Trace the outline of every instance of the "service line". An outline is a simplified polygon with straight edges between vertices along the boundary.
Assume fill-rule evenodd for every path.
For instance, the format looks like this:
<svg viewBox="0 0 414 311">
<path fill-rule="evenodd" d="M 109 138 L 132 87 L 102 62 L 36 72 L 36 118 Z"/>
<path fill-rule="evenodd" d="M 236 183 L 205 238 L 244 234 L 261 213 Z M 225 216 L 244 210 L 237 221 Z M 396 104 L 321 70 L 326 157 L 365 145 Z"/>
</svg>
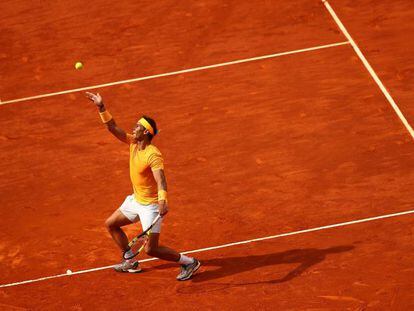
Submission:
<svg viewBox="0 0 414 311">
<path fill-rule="evenodd" d="M 318 50 L 340 46 L 349 44 L 348 40 L 343 42 L 333 43 L 332 44 L 316 46 L 308 48 L 278 53 L 243 59 L 221 63 L 199 67 L 181 70 L 177 71 L 154 75 L 135 78 L 96 85 L 73 89 L 58 92 L 50 93 L 27 97 L 16 99 L 1 101 L 0 99 L 0 105 L 8 104 L 38 99 L 55 96 L 71 93 L 108 87 L 116 85 L 135 82 L 152 79 L 175 75 L 210 69 L 255 61 L 278 57 L 294 54 Z"/>
<path fill-rule="evenodd" d="M 289 236 L 324 230 L 334 228 L 341 227 L 383 219 L 401 216 L 410 214 L 414 214 L 414 210 L 407 211 L 389 214 L 356 220 L 334 224 L 313 228 L 296 231 L 274 235 L 236 242 L 215 246 L 204 248 L 183 252 L 183 254 L 187 254 L 203 252 L 245 244 Z M 0 288 L 9 287 L 26 284 L 48 280 L 57 278 L 70 276 L 103 270 L 113 268 L 113 265 L 77 271 L 74 271 L 70 274 L 61 274 L 39 278 L 35 279 L 0 285 Z M 150 258 L 148 259 L 140 260 L 140 262 L 146 262 L 150 261 L 157 260 L 157 258 Z"/>
</svg>

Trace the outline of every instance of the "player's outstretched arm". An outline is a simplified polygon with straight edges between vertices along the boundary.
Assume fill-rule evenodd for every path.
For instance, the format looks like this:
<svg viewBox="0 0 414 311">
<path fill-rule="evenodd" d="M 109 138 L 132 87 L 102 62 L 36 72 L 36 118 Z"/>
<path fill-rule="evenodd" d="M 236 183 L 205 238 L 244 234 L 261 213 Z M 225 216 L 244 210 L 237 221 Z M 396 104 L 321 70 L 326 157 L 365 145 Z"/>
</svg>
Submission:
<svg viewBox="0 0 414 311">
<path fill-rule="evenodd" d="M 90 92 L 86 92 L 86 97 L 92 101 L 97 107 L 99 111 L 102 121 L 106 124 L 109 131 L 117 138 L 123 142 L 129 144 L 130 142 L 125 131 L 117 126 L 116 122 L 115 121 L 111 115 L 106 109 L 101 95 L 99 93 L 95 94 Z"/>
</svg>

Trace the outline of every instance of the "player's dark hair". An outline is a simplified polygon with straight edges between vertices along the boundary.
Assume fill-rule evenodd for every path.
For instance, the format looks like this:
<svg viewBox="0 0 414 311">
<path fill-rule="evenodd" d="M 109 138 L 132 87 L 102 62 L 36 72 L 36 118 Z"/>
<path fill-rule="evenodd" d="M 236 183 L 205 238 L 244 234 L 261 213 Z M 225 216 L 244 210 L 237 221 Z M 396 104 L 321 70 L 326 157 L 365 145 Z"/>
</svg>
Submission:
<svg viewBox="0 0 414 311">
<path fill-rule="evenodd" d="M 147 116 L 143 115 L 142 118 L 143 118 L 151 125 L 154 130 L 154 137 L 158 132 L 158 131 L 156 123 L 153 119 Z M 151 141 L 153 137 L 153 135 L 149 133 L 148 135 L 150 139 Z"/>
</svg>

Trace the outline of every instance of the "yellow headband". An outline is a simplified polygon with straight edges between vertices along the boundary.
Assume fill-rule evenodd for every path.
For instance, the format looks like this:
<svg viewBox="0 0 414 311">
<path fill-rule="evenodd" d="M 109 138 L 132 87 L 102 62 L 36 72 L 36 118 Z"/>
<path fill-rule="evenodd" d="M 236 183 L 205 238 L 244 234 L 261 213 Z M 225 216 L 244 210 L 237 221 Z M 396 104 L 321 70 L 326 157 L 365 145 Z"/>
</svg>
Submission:
<svg viewBox="0 0 414 311">
<path fill-rule="evenodd" d="M 141 118 L 138 122 L 142 125 L 143 125 L 146 130 L 148 130 L 154 137 L 154 130 L 153 128 L 145 118 Z"/>
</svg>

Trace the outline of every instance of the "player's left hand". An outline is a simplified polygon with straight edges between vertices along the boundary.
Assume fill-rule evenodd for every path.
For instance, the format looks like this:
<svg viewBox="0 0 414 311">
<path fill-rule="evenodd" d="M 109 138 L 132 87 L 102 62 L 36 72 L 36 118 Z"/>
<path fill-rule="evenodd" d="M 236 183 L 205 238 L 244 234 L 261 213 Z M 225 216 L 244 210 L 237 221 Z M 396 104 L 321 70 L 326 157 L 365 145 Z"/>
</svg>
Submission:
<svg viewBox="0 0 414 311">
<path fill-rule="evenodd" d="M 89 99 L 99 108 L 103 107 L 104 103 L 103 102 L 102 96 L 98 93 L 96 94 L 89 92 L 85 92 L 86 97 Z"/>
<path fill-rule="evenodd" d="M 161 216 L 165 216 L 168 212 L 168 205 L 166 201 L 164 200 L 160 201 L 159 200 L 158 206 L 159 204 L 159 213 Z"/>
</svg>

